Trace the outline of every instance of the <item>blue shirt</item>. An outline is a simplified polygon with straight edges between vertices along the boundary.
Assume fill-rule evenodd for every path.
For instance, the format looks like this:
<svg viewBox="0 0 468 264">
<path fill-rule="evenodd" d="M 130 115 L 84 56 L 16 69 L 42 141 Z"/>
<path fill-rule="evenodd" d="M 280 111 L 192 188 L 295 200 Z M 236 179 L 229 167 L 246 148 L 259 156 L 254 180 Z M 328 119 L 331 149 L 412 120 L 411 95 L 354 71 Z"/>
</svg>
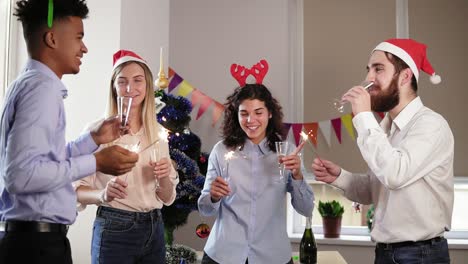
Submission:
<svg viewBox="0 0 468 264">
<path fill-rule="evenodd" d="M 287 234 L 286 225 L 286 193 L 290 192 L 292 205 L 300 214 L 311 216 L 314 198 L 312 190 L 305 180 L 294 180 L 289 174 L 287 182 L 278 183 L 279 171 L 277 163 L 278 159 L 276 153 L 272 151 L 265 145 L 266 138 L 258 145 L 254 144 L 249 139 L 242 150 L 237 150 L 229 161 L 230 187 L 233 191 L 231 195 L 223 198 L 218 202 L 213 203 L 209 192 L 211 184 L 217 176 L 224 176 L 222 172 L 226 165 L 225 154 L 230 151 L 221 141 L 217 143 L 210 154 L 205 184 L 198 202 L 200 213 L 207 216 L 218 216 L 206 243 L 204 250 L 216 262 L 227 264 L 231 263 L 235 264 L 244 263 L 248 257 L 249 263 L 286 263 L 291 260 L 291 244 Z"/>
<path fill-rule="evenodd" d="M 66 125 L 63 99 L 67 94 L 67 89 L 54 72 L 40 61 L 28 60 L 25 69 L 11 85 L 8 91 L 3 105 L 0 127 L 0 221 L 12 220 L 39 221 L 67 224 L 72 224 L 76 217 L 76 195 L 71 183 L 96 171 L 96 161 L 92 152 L 98 148 L 88 132 L 74 142 L 65 143 L 65 129 Z"/>
</svg>

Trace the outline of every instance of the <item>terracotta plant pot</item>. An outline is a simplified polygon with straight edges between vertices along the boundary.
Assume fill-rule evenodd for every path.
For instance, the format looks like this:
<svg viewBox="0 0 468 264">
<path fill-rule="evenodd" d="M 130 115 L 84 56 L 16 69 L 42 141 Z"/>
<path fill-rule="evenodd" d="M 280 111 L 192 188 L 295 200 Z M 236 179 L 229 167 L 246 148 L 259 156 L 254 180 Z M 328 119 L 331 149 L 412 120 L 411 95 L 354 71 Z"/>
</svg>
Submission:
<svg viewBox="0 0 468 264">
<path fill-rule="evenodd" d="M 338 238 L 340 237 L 341 229 L 341 223 L 342 217 L 332 218 L 334 217 L 324 217 L 322 218 L 323 222 L 323 227 L 324 237 L 327 238 Z"/>
</svg>

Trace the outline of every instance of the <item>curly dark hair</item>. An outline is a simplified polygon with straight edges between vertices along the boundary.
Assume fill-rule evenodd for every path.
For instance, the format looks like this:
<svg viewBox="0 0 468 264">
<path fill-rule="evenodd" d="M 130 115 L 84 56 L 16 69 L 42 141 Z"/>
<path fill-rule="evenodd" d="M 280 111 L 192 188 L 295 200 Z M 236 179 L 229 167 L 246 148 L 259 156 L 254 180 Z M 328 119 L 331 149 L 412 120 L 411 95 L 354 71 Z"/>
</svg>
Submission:
<svg viewBox="0 0 468 264">
<path fill-rule="evenodd" d="M 261 84 L 246 84 L 245 86 L 236 88 L 233 94 L 229 95 L 225 104 L 225 112 L 223 124 L 221 129 L 222 133 L 223 142 L 225 146 L 232 149 L 238 147 L 242 147 L 247 139 L 247 136 L 240 126 L 238 117 L 239 105 L 245 100 L 252 100 L 256 99 L 264 102 L 266 107 L 272 116 L 269 120 L 266 131 L 267 144 L 271 151 L 276 151 L 275 146 L 275 141 L 279 141 L 285 138 L 286 134 L 282 123 L 283 119 L 283 115 L 282 108 L 279 103 L 265 86 Z"/>
<path fill-rule="evenodd" d="M 43 37 L 39 34 L 41 30 L 47 26 L 48 6 L 48 0 L 21 0 L 17 2 L 14 15 L 18 17 L 18 20 L 22 23 L 25 40 L 29 44 L 33 43 L 38 37 Z M 73 16 L 79 17 L 83 19 L 87 18 L 89 11 L 85 0 L 53 0 L 54 7 L 53 12 L 53 21 L 58 20 Z"/>
</svg>

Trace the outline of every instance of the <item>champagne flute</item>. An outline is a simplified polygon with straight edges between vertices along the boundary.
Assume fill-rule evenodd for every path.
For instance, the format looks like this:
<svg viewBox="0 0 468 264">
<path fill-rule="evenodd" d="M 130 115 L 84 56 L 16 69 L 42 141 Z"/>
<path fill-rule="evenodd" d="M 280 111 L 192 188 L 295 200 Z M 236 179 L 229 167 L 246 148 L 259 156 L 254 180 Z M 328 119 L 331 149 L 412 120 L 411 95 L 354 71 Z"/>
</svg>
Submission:
<svg viewBox="0 0 468 264">
<path fill-rule="evenodd" d="M 160 144 L 158 140 L 157 143 L 156 141 L 151 149 L 150 156 L 151 162 L 155 165 L 161 159 L 161 155 Z M 155 181 L 155 183 L 154 190 L 157 191 L 160 189 L 159 179 L 156 174 Z M 154 170 L 154 167 L 153 168 Z"/>
<path fill-rule="evenodd" d="M 127 126 L 131 107 L 133 98 L 131 97 L 123 96 L 119 96 L 117 99 L 117 104 L 118 116 L 120 119 L 120 127 L 123 128 Z"/>
<path fill-rule="evenodd" d="M 288 154 L 289 142 L 285 141 L 277 141 L 276 143 L 275 141 L 276 152 L 278 159 L 278 166 L 280 174 L 279 178 L 277 180 L 279 183 L 284 181 L 285 179 L 284 172 L 285 174 L 285 168 L 284 163 L 280 160 Z"/>
<path fill-rule="evenodd" d="M 336 110 L 341 113 L 345 112 L 344 111 L 344 108 L 346 101 L 344 101 L 341 99 L 334 98 L 333 101 L 333 105 Z M 367 92 L 372 87 L 374 83 L 370 81 L 364 81 L 359 85 L 362 86 Z"/>
</svg>

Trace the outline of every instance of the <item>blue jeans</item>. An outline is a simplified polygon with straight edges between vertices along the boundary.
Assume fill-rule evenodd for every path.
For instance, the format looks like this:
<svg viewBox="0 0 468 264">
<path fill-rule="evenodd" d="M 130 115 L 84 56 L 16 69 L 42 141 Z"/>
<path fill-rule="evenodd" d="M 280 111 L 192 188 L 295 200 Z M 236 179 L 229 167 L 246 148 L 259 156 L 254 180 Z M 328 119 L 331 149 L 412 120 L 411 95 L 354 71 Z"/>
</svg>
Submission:
<svg viewBox="0 0 468 264">
<path fill-rule="evenodd" d="M 94 224 L 91 250 L 92 264 L 105 264 L 109 263 L 128 264 L 140 263 L 165 264 L 165 250 L 164 227 L 161 213 L 159 208 L 147 213 L 137 212 L 132 212 L 123 210 L 100 206 L 97 211 L 97 215 Z"/>
<path fill-rule="evenodd" d="M 426 241 L 403 244 L 401 243 L 396 243 L 400 245 L 394 246 L 391 244 L 382 244 L 378 243 L 375 250 L 375 264 L 445 264 L 449 264 L 450 260 L 447 241 L 445 238 L 437 238 Z"/>
</svg>

